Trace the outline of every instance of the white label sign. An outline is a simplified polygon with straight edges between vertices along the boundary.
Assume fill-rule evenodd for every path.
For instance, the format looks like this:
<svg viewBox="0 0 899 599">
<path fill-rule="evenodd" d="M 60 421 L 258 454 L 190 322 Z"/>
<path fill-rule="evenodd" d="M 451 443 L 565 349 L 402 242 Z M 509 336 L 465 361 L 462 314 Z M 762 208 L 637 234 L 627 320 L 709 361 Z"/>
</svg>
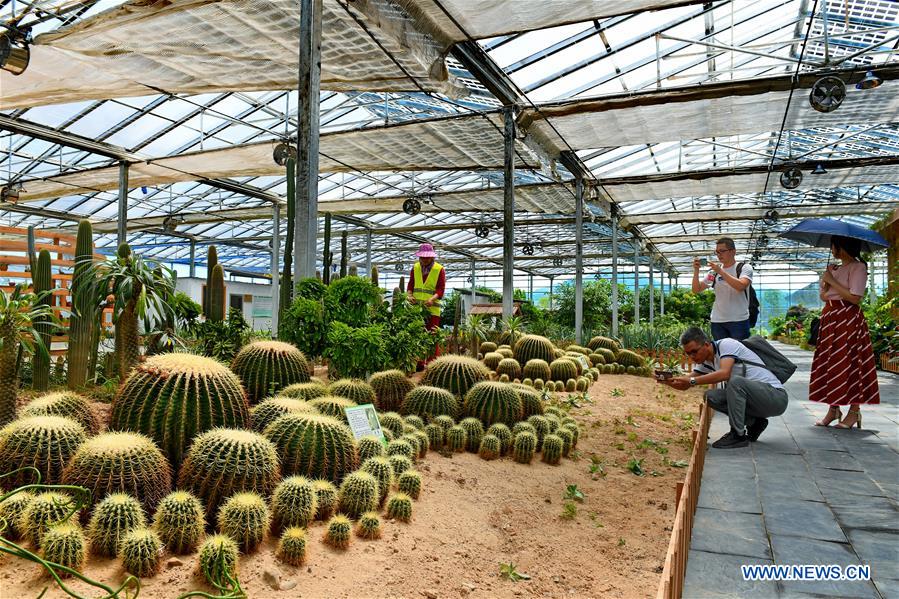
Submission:
<svg viewBox="0 0 899 599">
<path fill-rule="evenodd" d="M 383 434 L 375 407 L 371 404 L 364 404 L 362 405 L 344 408 L 349 425 L 356 439 L 359 439 L 366 436 L 375 436 L 384 440 Z"/>
</svg>

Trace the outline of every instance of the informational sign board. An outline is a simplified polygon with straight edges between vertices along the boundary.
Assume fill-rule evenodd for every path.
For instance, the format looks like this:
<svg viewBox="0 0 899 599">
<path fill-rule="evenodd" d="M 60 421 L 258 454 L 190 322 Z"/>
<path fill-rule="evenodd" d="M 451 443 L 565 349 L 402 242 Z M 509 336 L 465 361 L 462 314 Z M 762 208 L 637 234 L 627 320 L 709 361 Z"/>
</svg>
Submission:
<svg viewBox="0 0 899 599">
<path fill-rule="evenodd" d="M 386 442 L 382 430 L 375 407 L 371 404 L 364 404 L 362 405 L 344 408 L 347 418 L 348 423 L 356 439 L 359 439 L 366 436 L 375 436 Z"/>
</svg>

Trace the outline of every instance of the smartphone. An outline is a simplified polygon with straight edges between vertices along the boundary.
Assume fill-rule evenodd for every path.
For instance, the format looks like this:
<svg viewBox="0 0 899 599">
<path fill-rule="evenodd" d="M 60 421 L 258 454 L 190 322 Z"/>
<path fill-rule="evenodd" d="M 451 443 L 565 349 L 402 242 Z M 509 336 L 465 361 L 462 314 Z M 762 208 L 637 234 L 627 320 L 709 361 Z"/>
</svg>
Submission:
<svg viewBox="0 0 899 599">
<path fill-rule="evenodd" d="M 700 258 L 699 260 L 700 266 L 707 266 L 708 264 L 708 259 L 706 258 Z"/>
<path fill-rule="evenodd" d="M 656 379 L 661 380 L 668 380 L 674 378 L 674 373 L 670 371 L 664 370 L 655 370 L 654 373 Z"/>
</svg>

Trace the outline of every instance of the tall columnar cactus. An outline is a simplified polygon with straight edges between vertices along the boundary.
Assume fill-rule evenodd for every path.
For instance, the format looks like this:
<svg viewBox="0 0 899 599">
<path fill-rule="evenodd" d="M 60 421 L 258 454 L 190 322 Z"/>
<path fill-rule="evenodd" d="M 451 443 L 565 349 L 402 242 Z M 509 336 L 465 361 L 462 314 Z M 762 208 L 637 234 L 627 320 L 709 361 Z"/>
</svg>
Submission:
<svg viewBox="0 0 899 599">
<path fill-rule="evenodd" d="M 42 558 L 47 561 L 76 570 L 81 570 L 85 560 L 86 546 L 85 537 L 81 528 L 77 522 L 70 521 L 50 528 L 44 535 L 41 545 Z M 71 576 L 68 572 L 56 569 L 56 573 L 63 578 Z"/>
<path fill-rule="evenodd" d="M 301 476 L 292 476 L 284 479 L 275 489 L 271 502 L 272 514 L 272 526 L 275 531 L 291 527 L 306 527 L 314 520 L 317 510 L 317 496 L 313 482 Z"/>
<path fill-rule="evenodd" d="M 368 381 L 369 385 L 374 389 L 376 397 L 375 406 L 380 411 L 394 411 L 399 409 L 408 393 L 415 388 L 415 384 L 400 370 L 388 370 L 372 374 Z"/>
<path fill-rule="evenodd" d="M 171 469 L 165 456 L 151 439 L 141 434 L 124 432 L 109 432 L 88 439 L 78 449 L 63 472 L 62 483 L 86 487 L 91 491 L 93 502 L 101 500 L 109 493 L 124 492 L 138 499 L 150 514 L 161 498 L 169 492 L 172 478 Z"/>
<path fill-rule="evenodd" d="M 537 414 L 542 414 L 544 411 L 544 407 L 541 394 L 533 388 L 523 384 L 516 384 L 514 383 L 510 385 L 518 394 L 522 402 L 522 418 L 526 419 L 532 415 Z"/>
<path fill-rule="evenodd" d="M 20 526 L 24 512 L 35 496 L 32 492 L 26 490 L 17 492 L 0 502 L 0 522 L 5 522 L 5 527 L 0 532 L 4 538 L 14 541 L 24 536 L 24 531 Z"/>
<path fill-rule="evenodd" d="M 515 437 L 513 443 L 513 457 L 516 462 L 528 464 L 532 461 L 537 445 L 537 438 L 535 434 L 527 431 L 521 431 Z"/>
<path fill-rule="evenodd" d="M 216 264 L 211 270 L 208 278 L 207 293 L 207 311 L 206 315 L 207 321 L 214 322 L 222 322 L 225 318 L 225 310 L 226 306 L 225 299 L 224 270 L 222 264 Z"/>
<path fill-rule="evenodd" d="M 37 269 L 37 259 L 38 253 L 36 249 L 35 229 L 34 226 L 28 226 L 26 236 L 26 244 L 29 262 L 29 268 L 32 273 Z"/>
<path fill-rule="evenodd" d="M 379 497 L 379 505 L 383 502 L 395 481 L 393 469 L 387 457 L 372 457 L 362 463 L 360 470 L 372 475 L 378 481 Z"/>
<path fill-rule="evenodd" d="M 87 434 L 92 435 L 99 432 L 100 420 L 87 398 L 74 392 L 64 391 L 42 395 L 34 399 L 23 407 L 19 415 L 20 419 L 35 416 L 56 416 L 68 418 L 81 424 Z"/>
<path fill-rule="evenodd" d="M 230 579 L 236 578 L 239 556 L 239 549 L 237 543 L 227 535 L 217 534 L 207 538 L 201 546 L 199 553 L 199 569 L 211 585 L 223 585 Z"/>
<path fill-rule="evenodd" d="M 554 434 L 551 434 L 546 436 L 543 442 L 542 453 L 542 461 L 552 465 L 558 465 L 563 453 L 564 444 L 561 438 Z"/>
<path fill-rule="evenodd" d="M 645 361 L 639 354 L 629 350 L 622 349 L 617 352 L 616 361 L 626 367 L 633 367 L 635 368 L 642 367 Z"/>
<path fill-rule="evenodd" d="M 549 363 L 554 359 L 554 352 L 555 348 L 552 342 L 548 338 L 536 335 L 524 335 L 517 341 L 514 351 L 514 357 L 518 360 L 519 364 L 527 364 L 528 360 L 539 359 Z"/>
<path fill-rule="evenodd" d="M 269 528 L 271 517 L 265 501 L 259 494 L 251 492 L 239 492 L 227 499 L 218 512 L 218 526 L 221 533 L 230 537 L 236 541 L 243 552 L 251 552 L 256 550 L 264 538 L 266 530 Z"/>
<path fill-rule="evenodd" d="M 328 387 L 319 381 L 315 380 L 310 380 L 309 382 L 292 384 L 281 389 L 278 393 L 279 396 L 288 397 L 308 401 L 323 396 L 328 395 Z"/>
<path fill-rule="evenodd" d="M 223 320 L 224 314 L 219 318 L 210 318 L 210 291 L 213 285 L 213 270 L 218 264 L 218 259 L 216 246 L 211 245 L 207 248 L 206 279 L 206 286 L 204 292 L 203 303 L 203 307 L 205 311 L 206 318 L 209 320 Z"/>
<path fill-rule="evenodd" d="M 477 382 L 489 380 L 489 372 L 485 366 L 474 358 L 452 355 L 438 357 L 427 366 L 421 383 L 425 385 L 439 387 L 447 390 L 459 397 L 463 397 Z"/>
<path fill-rule="evenodd" d="M 144 513 L 140 502 L 125 493 L 114 493 L 109 495 L 99 503 L 95 507 L 88 526 L 88 535 L 92 552 L 98 555 L 110 557 L 115 557 L 118 552 L 119 545 L 124 536 L 135 529 L 145 527 L 146 523 Z"/>
<path fill-rule="evenodd" d="M 253 491 L 267 497 L 271 495 L 281 477 L 278 455 L 275 446 L 267 439 L 261 435 L 250 431 L 234 429 L 214 429 L 196 437 L 182 464 L 178 480 L 179 488 L 193 492 L 205 502 L 207 519 L 211 521 L 222 502 L 236 492 Z"/>
<path fill-rule="evenodd" d="M 496 371 L 498 375 L 506 375 L 512 380 L 521 378 L 522 374 L 522 370 L 517 360 L 513 358 L 504 358 L 497 364 Z"/>
<path fill-rule="evenodd" d="M 475 454 L 478 450 L 480 445 L 480 441 L 484 433 L 484 429 L 482 423 L 478 418 L 468 417 L 460 421 L 459 425 L 466 433 L 466 450 Z"/>
<path fill-rule="evenodd" d="M 119 556 L 126 571 L 140 578 L 153 576 L 160 571 L 162 552 L 162 543 L 156 532 L 147 528 L 139 528 L 130 532 L 123 537 L 119 546 Z"/>
<path fill-rule="evenodd" d="M 412 518 L 413 506 L 412 499 L 404 493 L 399 492 L 390 496 L 387 502 L 386 514 L 388 518 L 394 519 L 403 522 L 410 522 Z"/>
<path fill-rule="evenodd" d="M 446 431 L 446 444 L 449 451 L 454 452 L 464 452 L 467 445 L 467 434 L 465 428 L 459 425 L 455 425 Z"/>
<path fill-rule="evenodd" d="M 10 489 L 37 482 L 33 473 L 28 470 L 18 470 L 27 467 L 34 467 L 40 472 L 41 478 L 40 483 L 57 484 L 61 481 L 63 470 L 68 462 L 88 437 L 82 426 L 72 419 L 56 416 L 34 416 L 15 420 L 0 431 L 0 472 L 5 473 L 17 472 L 0 480 L 0 488 Z"/>
<path fill-rule="evenodd" d="M 486 434 L 494 436 L 498 438 L 500 442 L 500 454 L 507 454 L 511 448 L 513 440 L 513 436 L 508 426 L 501 423 L 495 423 L 487 429 Z"/>
<path fill-rule="evenodd" d="M 511 426 L 522 418 L 522 403 L 521 398 L 515 388 L 507 384 L 486 381 L 475 384 L 465 396 L 464 411 L 468 416 L 476 418 L 488 426 L 498 422 Z"/>
<path fill-rule="evenodd" d="M 249 412 L 245 394 L 237 376 L 218 361 L 201 356 L 177 353 L 156 355 L 135 367 L 114 399 L 110 425 L 112 429 L 140 432 L 152 438 L 165 452 L 172 464 L 179 464 L 195 436 L 216 427 L 242 428 L 249 424 Z"/>
<path fill-rule="evenodd" d="M 316 508 L 315 519 L 319 521 L 324 521 L 329 519 L 335 513 L 338 503 L 338 490 L 330 480 L 318 479 L 312 482 L 316 498 Z"/>
<path fill-rule="evenodd" d="M 340 271 L 340 278 L 346 277 L 348 273 L 347 269 L 349 257 L 348 246 L 348 231 L 344 230 L 341 234 L 341 248 Z"/>
<path fill-rule="evenodd" d="M 547 361 L 540 359 L 531 359 L 524 365 L 523 372 L 524 378 L 541 379 L 544 381 L 551 379 L 551 369 Z"/>
<path fill-rule="evenodd" d="M 260 433 L 264 432 L 265 428 L 279 417 L 289 413 L 304 413 L 315 414 L 320 413 L 315 407 L 306 401 L 278 395 L 263 401 L 250 410 L 250 416 L 253 430 Z"/>
<path fill-rule="evenodd" d="M 377 286 L 379 286 L 379 273 L 377 265 L 373 265 L 371 269 L 371 272 L 370 277 L 372 282 Z"/>
<path fill-rule="evenodd" d="M 376 393 L 372 385 L 360 379 L 346 379 L 340 379 L 330 384 L 328 389 L 330 394 L 346 398 L 360 405 L 368 403 L 376 403 Z"/>
<path fill-rule="evenodd" d="M 328 395 L 314 399 L 308 402 L 308 405 L 315 409 L 318 413 L 335 418 L 344 422 L 348 423 L 345 409 L 353 407 L 358 404 L 349 399 L 332 395 Z"/>
<path fill-rule="evenodd" d="M 300 566 L 304 564 L 306 557 L 306 548 L 307 540 L 305 528 L 299 527 L 292 527 L 284 530 L 276 549 L 275 556 L 281 561 L 290 565 L 296 566 Z"/>
<path fill-rule="evenodd" d="M 203 506 L 199 499 L 191 493 L 179 490 L 171 493 L 161 500 L 154 516 L 154 527 L 163 542 L 171 553 L 184 554 L 193 553 L 204 533 L 206 520 Z"/>
<path fill-rule="evenodd" d="M 380 518 L 377 512 L 373 511 L 369 511 L 362 514 L 359 518 L 357 523 L 356 532 L 357 536 L 364 539 L 371 540 L 377 539 L 381 537 L 381 525 Z"/>
<path fill-rule="evenodd" d="M 611 338 L 602 336 L 596 336 L 591 338 L 587 345 L 588 349 L 595 351 L 599 349 L 604 349 L 616 352 L 620 350 L 621 348 L 620 344 L 615 340 Z"/>
<path fill-rule="evenodd" d="M 426 422 L 431 422 L 435 416 L 445 415 L 454 418 L 459 412 L 459 402 L 453 394 L 445 389 L 423 385 L 415 388 L 406 395 L 401 407 L 401 413 L 408 415 L 416 415 L 420 417 Z"/>
<path fill-rule="evenodd" d="M 68 367 L 67 382 L 69 389 L 76 390 L 83 388 L 87 380 L 91 354 L 97 350 L 92 346 L 93 329 L 99 326 L 97 305 L 93 300 L 95 296 L 94 281 L 90 271 L 93 260 L 93 240 L 91 223 L 87 220 L 80 220 L 77 232 L 72 280 L 72 298 L 73 310 L 69 320 L 69 334 L 67 358 Z"/>
<path fill-rule="evenodd" d="M 41 250 L 36 261 L 36 270 L 32 272 L 32 277 L 35 294 L 43 295 L 38 302 L 46 306 L 51 306 L 53 284 L 51 270 L 51 260 L 50 253 L 46 250 Z M 33 356 L 33 389 L 40 391 L 46 391 L 49 385 L 50 371 L 50 356 L 48 352 L 36 352 Z M 48 316 L 39 319 L 35 324 L 35 329 L 39 334 L 45 347 L 49 350 L 51 341 L 52 321 Z"/>
<path fill-rule="evenodd" d="M 257 341 L 242 348 L 234 358 L 231 367 L 244 384 L 251 404 L 255 404 L 270 396 L 277 394 L 279 390 L 292 384 L 309 382 L 310 378 L 307 359 L 300 350 L 290 344 L 278 341 Z"/>
<path fill-rule="evenodd" d="M 351 536 L 352 524 L 349 518 L 341 514 L 337 514 L 331 518 L 328 522 L 325 535 L 323 540 L 327 544 L 337 549 L 345 549 L 349 547 Z"/>
<path fill-rule="evenodd" d="M 550 364 L 551 372 L 551 378 L 555 381 L 559 381 L 566 382 L 568 379 L 577 378 L 577 367 L 571 360 L 563 358 L 555 360 Z"/>
<path fill-rule="evenodd" d="M 408 495 L 414 499 L 418 499 L 420 495 L 422 483 L 422 479 L 420 473 L 414 470 L 407 470 L 400 475 L 397 479 L 397 487 L 399 491 Z"/>
<path fill-rule="evenodd" d="M 74 499 L 66 494 L 53 491 L 37 494 L 29 503 L 20 517 L 18 525 L 21 534 L 35 546 L 39 547 L 44 536 L 51 527 L 61 523 L 68 517 L 74 506 Z"/>
<path fill-rule="evenodd" d="M 357 467 L 357 456 L 354 438 L 348 426 L 333 417 L 299 413 L 282 416 L 268 426 L 263 434 L 275 444 L 281 459 L 283 471 L 287 475 L 300 475 L 316 478 L 323 478 L 337 482 Z"/>
<path fill-rule="evenodd" d="M 379 485 L 376 477 L 365 471 L 360 470 L 347 475 L 341 484 L 339 494 L 339 512 L 353 519 L 357 519 L 362 513 L 376 509 L 379 502 Z"/>
</svg>

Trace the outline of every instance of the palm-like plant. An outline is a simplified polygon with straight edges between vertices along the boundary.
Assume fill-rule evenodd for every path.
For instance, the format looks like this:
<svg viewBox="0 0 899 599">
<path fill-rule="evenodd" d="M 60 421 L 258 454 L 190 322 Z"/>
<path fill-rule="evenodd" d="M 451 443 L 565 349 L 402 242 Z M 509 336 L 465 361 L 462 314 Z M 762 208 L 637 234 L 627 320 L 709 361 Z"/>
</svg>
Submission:
<svg viewBox="0 0 899 599">
<path fill-rule="evenodd" d="M 519 316 L 509 316 L 502 319 L 502 329 L 505 334 L 508 334 L 509 342 L 510 347 L 514 350 L 515 345 L 519 337 L 521 337 L 525 331 L 524 318 Z"/>
<path fill-rule="evenodd" d="M 49 352 L 35 328 L 36 323 L 54 322 L 54 315 L 51 306 L 40 302 L 45 294 L 26 293 L 24 285 L 17 285 L 11 293 L 0 290 L 0 427 L 15 419 L 16 403 L 18 387 L 18 373 L 19 353 L 37 353 L 49 357 Z"/>
<path fill-rule="evenodd" d="M 480 343 L 487 339 L 488 331 L 488 325 L 486 320 L 483 315 L 468 315 L 465 320 L 462 329 L 463 338 L 468 342 L 472 357 L 477 357 Z"/>
<path fill-rule="evenodd" d="M 115 348 L 120 380 L 123 380 L 140 358 L 140 339 L 138 322 L 142 319 L 152 326 L 166 323 L 171 316 L 171 309 L 166 300 L 174 291 L 174 275 L 169 268 L 150 262 L 131 252 L 130 247 L 123 243 L 119 248 L 116 256 L 95 263 L 92 267 L 93 277 L 97 282 L 97 303 L 108 306 L 112 297 L 113 319 L 115 326 Z"/>
</svg>

